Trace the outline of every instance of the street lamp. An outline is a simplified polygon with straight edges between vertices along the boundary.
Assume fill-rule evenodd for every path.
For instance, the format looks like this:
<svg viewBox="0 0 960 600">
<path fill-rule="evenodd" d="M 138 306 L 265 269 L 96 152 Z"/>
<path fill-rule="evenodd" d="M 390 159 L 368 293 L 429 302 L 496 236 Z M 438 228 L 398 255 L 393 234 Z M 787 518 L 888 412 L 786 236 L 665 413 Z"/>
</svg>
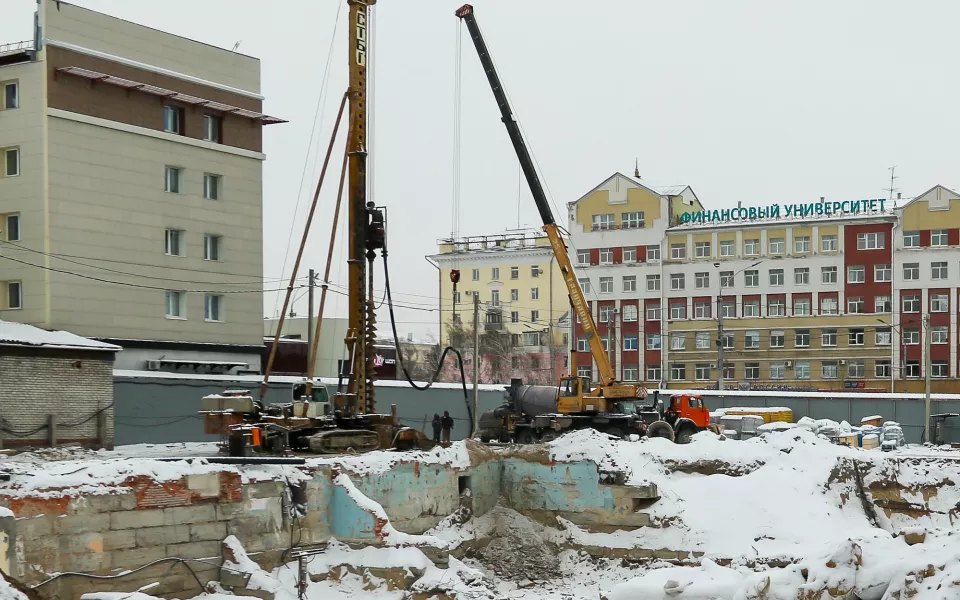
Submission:
<svg viewBox="0 0 960 600">
<path fill-rule="evenodd" d="M 923 438 L 924 443 L 930 443 L 931 397 L 931 382 L 932 366 L 930 357 L 931 353 L 930 324 L 930 317 L 929 314 L 922 316 L 921 322 L 923 327 L 924 345 L 924 353 L 923 360 L 924 368 L 925 388 L 924 397 L 925 395 Z M 878 318 L 877 321 L 892 328 L 896 328 L 901 341 L 901 362 L 905 363 L 902 329 L 903 328 L 889 324 Z M 891 362 L 891 392 L 893 392 L 893 366 Z"/>
<path fill-rule="evenodd" d="M 717 298 L 718 340 L 718 390 L 724 390 L 724 337 L 722 300 L 724 287 L 722 275 L 720 277 L 719 286 L 719 290 Z M 753 268 L 764 261 L 760 260 L 733 273 L 733 277 L 744 271 Z M 721 263 L 719 262 L 715 262 L 714 267 L 720 269 Z"/>
</svg>

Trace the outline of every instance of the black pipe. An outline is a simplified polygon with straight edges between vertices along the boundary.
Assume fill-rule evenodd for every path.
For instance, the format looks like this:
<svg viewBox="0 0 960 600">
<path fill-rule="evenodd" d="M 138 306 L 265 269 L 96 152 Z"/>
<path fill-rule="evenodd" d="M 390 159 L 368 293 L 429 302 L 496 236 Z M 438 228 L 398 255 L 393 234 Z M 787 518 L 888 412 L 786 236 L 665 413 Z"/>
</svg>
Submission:
<svg viewBox="0 0 960 600">
<path fill-rule="evenodd" d="M 293 457 L 218 457 L 184 457 L 180 458 L 172 457 L 167 457 L 155 459 L 163 462 L 190 461 L 198 460 L 213 464 L 246 465 L 262 464 L 291 465 L 302 465 L 306 463 L 305 458 Z"/>
</svg>

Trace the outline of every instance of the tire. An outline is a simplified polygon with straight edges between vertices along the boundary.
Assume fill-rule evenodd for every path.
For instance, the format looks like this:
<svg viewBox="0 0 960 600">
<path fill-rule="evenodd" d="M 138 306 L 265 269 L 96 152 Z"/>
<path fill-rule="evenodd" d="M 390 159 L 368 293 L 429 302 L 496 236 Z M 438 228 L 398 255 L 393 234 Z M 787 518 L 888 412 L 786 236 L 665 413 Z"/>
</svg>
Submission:
<svg viewBox="0 0 960 600">
<path fill-rule="evenodd" d="M 490 443 L 490 442 L 492 438 L 488 435 L 482 435 L 481 434 L 480 439 L 482 443 L 486 444 Z"/>
<path fill-rule="evenodd" d="M 558 438 L 560 434 L 553 430 L 548 429 L 542 432 L 540 436 L 540 441 L 545 443 L 550 442 Z"/>
<path fill-rule="evenodd" d="M 534 442 L 534 436 L 531 428 L 526 428 L 519 429 L 515 431 L 515 439 L 516 443 L 521 444 L 530 444 Z"/>
<path fill-rule="evenodd" d="M 615 438 L 623 440 L 628 439 L 623 428 L 619 426 L 610 426 L 603 430 L 603 432 Z"/>
<path fill-rule="evenodd" d="M 647 437 L 652 438 L 664 438 L 669 440 L 672 442 L 675 438 L 675 433 L 671 425 L 664 421 L 656 421 L 648 426 L 646 433 Z"/>
<path fill-rule="evenodd" d="M 677 433 L 674 441 L 678 444 L 688 444 L 691 440 L 696 431 L 693 427 L 682 427 Z"/>
</svg>

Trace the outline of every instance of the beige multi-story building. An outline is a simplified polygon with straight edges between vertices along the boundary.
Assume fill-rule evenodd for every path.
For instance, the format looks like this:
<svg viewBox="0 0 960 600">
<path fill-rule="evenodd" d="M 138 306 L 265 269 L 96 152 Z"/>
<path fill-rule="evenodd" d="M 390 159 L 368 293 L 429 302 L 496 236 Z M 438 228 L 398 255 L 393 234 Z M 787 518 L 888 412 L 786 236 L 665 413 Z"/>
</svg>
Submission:
<svg viewBox="0 0 960 600">
<path fill-rule="evenodd" d="M 565 285 L 548 239 L 541 230 L 516 230 L 501 234 L 440 240 L 440 253 L 428 257 L 439 269 L 441 345 L 452 344 L 465 351 L 473 347 L 470 341 L 457 339 L 456 332 L 472 331 L 474 294 L 480 298 L 481 334 L 487 334 L 480 376 L 482 382 L 507 382 L 512 377 L 521 377 L 527 381 L 550 382 L 568 369 L 567 339 L 569 332 L 569 301 Z M 459 271 L 460 277 L 455 294 L 451 271 Z"/>
<path fill-rule="evenodd" d="M 39 0 L 35 40 L 11 46 L 0 57 L 0 151 L 4 160 L 0 174 L 0 318 L 117 342 L 125 348 L 117 362 L 118 368 L 214 367 L 259 370 L 262 345 L 262 126 L 282 121 L 262 113 L 259 60 L 58 1 Z"/>
</svg>

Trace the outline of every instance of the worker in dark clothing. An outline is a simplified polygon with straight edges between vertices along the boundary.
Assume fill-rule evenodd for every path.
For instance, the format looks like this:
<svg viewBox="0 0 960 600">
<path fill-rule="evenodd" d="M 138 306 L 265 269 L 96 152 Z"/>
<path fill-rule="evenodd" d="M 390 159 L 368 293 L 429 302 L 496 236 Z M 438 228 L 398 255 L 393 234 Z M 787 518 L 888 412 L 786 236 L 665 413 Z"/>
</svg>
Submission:
<svg viewBox="0 0 960 600">
<path fill-rule="evenodd" d="M 454 425 L 454 420 L 450 415 L 448 411 L 444 411 L 444 414 L 441 420 L 442 430 L 442 441 L 449 443 L 451 440 L 451 435 L 452 429 Z"/>
<path fill-rule="evenodd" d="M 433 434 L 433 438 L 435 442 L 440 443 L 441 439 L 442 420 L 439 414 L 435 414 L 432 421 Z"/>
</svg>

